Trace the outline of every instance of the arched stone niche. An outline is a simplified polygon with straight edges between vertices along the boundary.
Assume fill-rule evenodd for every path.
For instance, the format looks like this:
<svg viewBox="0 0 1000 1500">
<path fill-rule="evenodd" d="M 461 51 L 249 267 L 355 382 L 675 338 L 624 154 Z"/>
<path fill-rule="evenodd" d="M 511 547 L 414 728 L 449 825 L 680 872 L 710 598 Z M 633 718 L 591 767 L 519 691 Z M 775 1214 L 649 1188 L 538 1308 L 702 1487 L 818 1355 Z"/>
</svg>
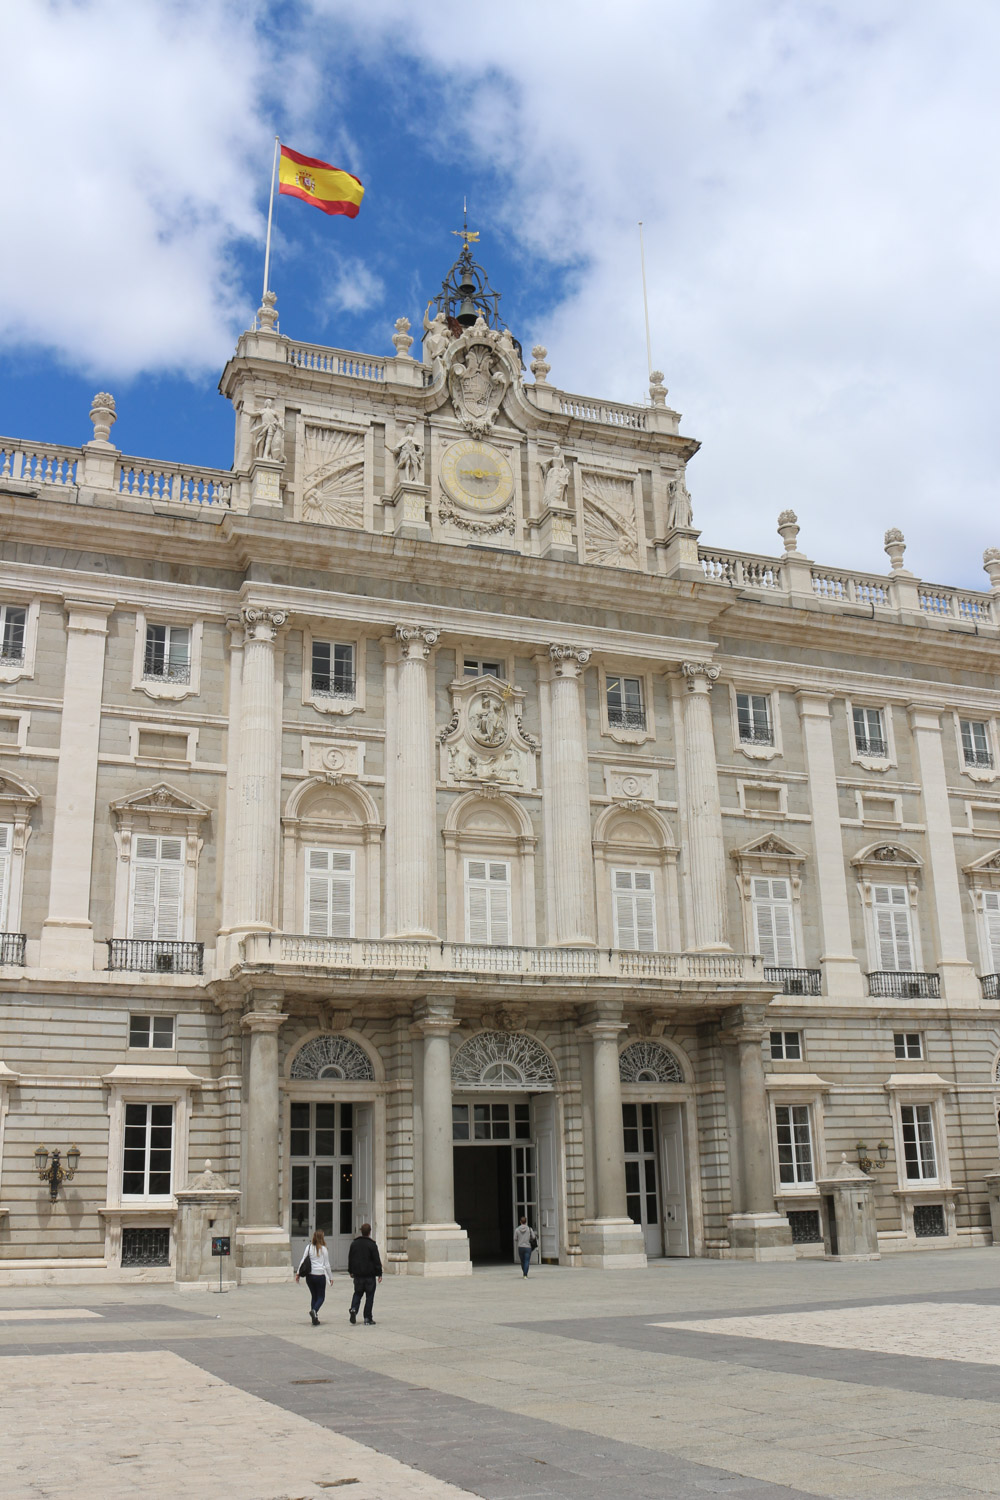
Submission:
<svg viewBox="0 0 1000 1500">
<path fill-rule="evenodd" d="M 381 844 L 383 829 L 376 804 L 367 789 L 356 783 L 334 781 L 324 777 L 314 777 L 300 783 L 288 798 L 282 820 L 283 844 L 283 927 L 286 932 L 303 933 L 307 931 L 305 887 L 306 883 L 306 849 L 316 847 L 351 851 L 354 857 L 354 937 L 380 937 L 381 885 Z"/>
<path fill-rule="evenodd" d="M 678 849 L 668 822 L 650 805 L 629 806 L 618 802 L 602 811 L 596 822 L 593 840 L 597 902 L 599 947 L 615 947 L 615 934 L 612 883 L 615 869 L 646 870 L 653 873 L 656 926 L 656 946 L 659 951 L 680 951 L 681 942 L 677 869 Z"/>
<path fill-rule="evenodd" d="M 503 860 L 510 864 L 512 945 L 533 947 L 536 942 L 534 868 L 535 835 L 528 815 L 517 799 L 504 795 L 470 792 L 455 799 L 448 810 L 443 831 L 446 854 L 447 928 L 449 941 L 466 942 L 465 868 L 468 858 Z"/>
<path fill-rule="evenodd" d="M 480 1031 L 459 1046 L 452 1059 L 452 1082 L 455 1090 L 514 1090 L 534 1092 L 553 1090 L 556 1082 L 555 1065 L 549 1053 L 537 1039 L 524 1032 Z"/>
</svg>

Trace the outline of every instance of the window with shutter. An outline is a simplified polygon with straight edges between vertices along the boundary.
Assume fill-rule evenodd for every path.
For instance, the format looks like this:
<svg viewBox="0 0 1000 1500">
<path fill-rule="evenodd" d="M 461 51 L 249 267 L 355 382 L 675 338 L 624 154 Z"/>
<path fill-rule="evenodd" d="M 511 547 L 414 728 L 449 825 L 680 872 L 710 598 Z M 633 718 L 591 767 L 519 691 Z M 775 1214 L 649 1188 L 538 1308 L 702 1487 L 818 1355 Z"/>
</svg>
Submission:
<svg viewBox="0 0 1000 1500">
<path fill-rule="evenodd" d="M 138 835 L 132 842 L 132 885 L 128 937 L 176 942 L 182 938 L 185 842 L 181 837 Z"/>
<path fill-rule="evenodd" d="M 886 972 L 912 972 L 914 968 L 913 947 L 910 923 L 909 896 L 906 886 L 878 886 L 873 887 L 873 909 L 876 949 L 879 970 Z"/>
<path fill-rule="evenodd" d="M 983 895 L 982 909 L 987 960 L 990 973 L 1000 973 L 1000 892 L 986 891 Z"/>
<path fill-rule="evenodd" d="M 353 936 L 354 918 L 354 855 L 352 851 L 320 847 L 306 849 L 306 884 L 305 899 L 306 929 L 309 935 L 344 938 Z"/>
<path fill-rule="evenodd" d="M 466 931 L 466 942 L 479 945 L 509 946 L 511 942 L 510 866 L 507 862 L 467 859 L 465 863 Z"/>
<path fill-rule="evenodd" d="M 756 950 L 768 965 L 782 967 L 794 967 L 796 963 L 793 914 L 789 879 L 753 877 L 751 884 L 753 923 Z"/>
<path fill-rule="evenodd" d="M 13 826 L 9 824 L 0 824 L 0 931 L 7 931 L 10 877 L 10 865 L 13 831 Z"/>
<path fill-rule="evenodd" d="M 617 949 L 633 951 L 656 951 L 656 937 L 653 873 L 647 870 L 615 869 L 611 873 L 614 926 L 614 945 Z"/>
</svg>

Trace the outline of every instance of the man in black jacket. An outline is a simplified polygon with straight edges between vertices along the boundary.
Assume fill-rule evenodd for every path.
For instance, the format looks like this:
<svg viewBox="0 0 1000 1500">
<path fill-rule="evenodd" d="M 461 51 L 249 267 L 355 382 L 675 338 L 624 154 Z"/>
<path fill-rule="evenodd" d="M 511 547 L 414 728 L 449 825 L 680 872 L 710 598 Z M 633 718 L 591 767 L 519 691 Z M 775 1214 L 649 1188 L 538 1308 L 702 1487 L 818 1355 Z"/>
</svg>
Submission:
<svg viewBox="0 0 1000 1500">
<path fill-rule="evenodd" d="M 355 1325 L 362 1297 L 365 1296 L 364 1323 L 368 1326 L 375 1326 L 372 1314 L 376 1283 L 382 1280 L 382 1265 L 377 1245 L 371 1237 L 371 1225 L 367 1223 L 361 1225 L 360 1236 L 354 1239 L 349 1249 L 348 1270 L 354 1281 L 354 1293 L 349 1312 L 350 1322 Z"/>
</svg>

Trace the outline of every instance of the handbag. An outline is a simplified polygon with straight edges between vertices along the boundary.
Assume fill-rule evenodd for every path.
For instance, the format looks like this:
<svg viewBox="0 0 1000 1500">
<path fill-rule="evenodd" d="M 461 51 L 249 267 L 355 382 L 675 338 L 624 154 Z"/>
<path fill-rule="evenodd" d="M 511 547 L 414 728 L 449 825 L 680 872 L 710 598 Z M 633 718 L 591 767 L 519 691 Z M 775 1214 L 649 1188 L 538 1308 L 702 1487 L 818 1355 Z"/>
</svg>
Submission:
<svg viewBox="0 0 1000 1500">
<path fill-rule="evenodd" d="M 531 1251 L 534 1251 L 538 1246 L 538 1237 L 536 1232 L 532 1229 L 530 1233 L 529 1243 Z"/>
<path fill-rule="evenodd" d="M 310 1273 L 311 1263 L 309 1247 L 307 1247 L 297 1271 L 296 1275 L 300 1277 Z"/>
</svg>

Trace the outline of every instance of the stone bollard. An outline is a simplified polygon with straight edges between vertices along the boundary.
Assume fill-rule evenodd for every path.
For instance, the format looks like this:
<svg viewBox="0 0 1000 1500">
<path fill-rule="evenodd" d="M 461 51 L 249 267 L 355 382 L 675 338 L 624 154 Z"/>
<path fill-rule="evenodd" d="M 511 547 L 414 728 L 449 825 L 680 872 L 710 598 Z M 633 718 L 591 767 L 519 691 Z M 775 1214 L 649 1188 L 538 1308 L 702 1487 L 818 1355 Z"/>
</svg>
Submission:
<svg viewBox="0 0 1000 1500">
<path fill-rule="evenodd" d="M 840 1164 L 831 1177 L 820 1179 L 817 1185 L 826 1200 L 830 1200 L 836 1224 L 836 1250 L 829 1246 L 830 1259 L 857 1261 L 880 1259 L 872 1193 L 873 1181 L 859 1166 L 853 1165 L 843 1153 Z"/>
<path fill-rule="evenodd" d="M 203 1172 L 176 1193 L 177 1215 L 175 1230 L 175 1282 L 178 1290 L 208 1290 L 219 1285 L 218 1265 L 211 1254 L 211 1241 L 214 1236 L 229 1236 L 232 1242 L 235 1236 L 237 1204 L 241 1195 L 239 1190 L 229 1188 L 223 1178 L 212 1170 L 211 1162 L 206 1160 Z M 224 1265 L 222 1285 L 233 1287 L 237 1284 L 228 1276 L 229 1267 Z"/>
</svg>

